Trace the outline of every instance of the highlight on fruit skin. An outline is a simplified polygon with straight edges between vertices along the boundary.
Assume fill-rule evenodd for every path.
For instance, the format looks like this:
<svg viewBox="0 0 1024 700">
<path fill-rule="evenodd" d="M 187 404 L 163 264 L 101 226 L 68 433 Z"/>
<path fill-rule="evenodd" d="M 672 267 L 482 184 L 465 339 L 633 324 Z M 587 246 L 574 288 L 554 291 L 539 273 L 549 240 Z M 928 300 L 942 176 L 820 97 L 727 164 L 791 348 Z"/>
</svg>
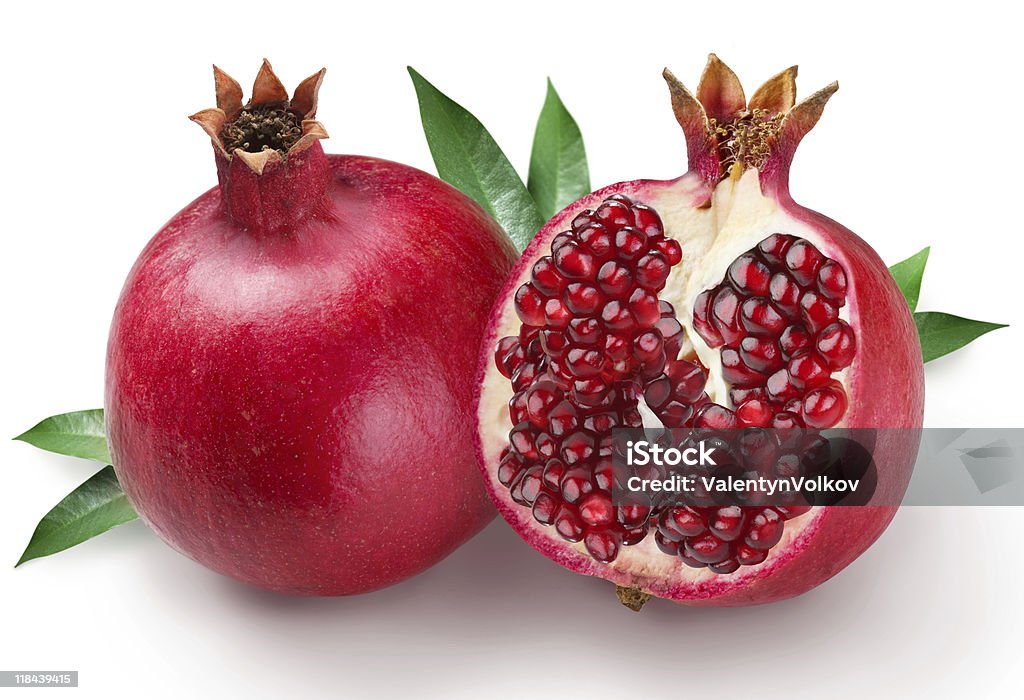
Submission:
<svg viewBox="0 0 1024 700">
<path fill-rule="evenodd" d="M 472 446 L 473 371 L 488 312 L 517 255 L 505 233 L 476 203 L 436 177 L 404 165 L 371 157 L 325 154 L 321 144 L 327 132 L 315 117 L 323 70 L 308 77 L 290 96 L 266 61 L 245 104 L 238 83 L 215 67 L 217 106 L 192 116 L 212 139 L 219 184 L 177 213 L 150 241 L 131 270 L 115 310 L 108 343 L 105 404 L 106 428 L 117 478 L 141 518 L 171 546 L 217 572 L 268 590 L 301 595 L 348 595 L 374 590 L 410 578 L 443 558 L 492 520 L 494 511 L 481 485 Z"/>
<path fill-rule="evenodd" d="M 874 249 L 842 225 L 795 203 L 789 192 L 788 174 L 797 145 L 818 121 L 836 83 L 797 103 L 794 66 L 772 77 L 747 100 L 736 74 L 712 54 L 694 96 L 666 69 L 673 114 L 683 129 L 689 156 L 689 172 L 672 181 L 624 181 L 582 197 L 548 222 L 525 251 L 495 304 L 480 356 L 477 395 L 477 448 L 489 491 L 501 514 L 529 544 L 566 568 L 615 582 L 623 602 L 636 609 L 651 595 L 694 605 L 737 605 L 763 603 L 801 594 L 831 577 L 859 556 L 886 528 L 908 483 L 917 450 L 924 398 L 923 367 L 915 327 L 899 289 Z M 665 502 L 650 507 L 614 503 L 611 430 L 642 425 L 646 411 L 649 425 L 685 428 L 748 429 L 895 428 L 873 450 L 879 481 L 870 505 L 814 508 L 689 506 Z"/>
</svg>

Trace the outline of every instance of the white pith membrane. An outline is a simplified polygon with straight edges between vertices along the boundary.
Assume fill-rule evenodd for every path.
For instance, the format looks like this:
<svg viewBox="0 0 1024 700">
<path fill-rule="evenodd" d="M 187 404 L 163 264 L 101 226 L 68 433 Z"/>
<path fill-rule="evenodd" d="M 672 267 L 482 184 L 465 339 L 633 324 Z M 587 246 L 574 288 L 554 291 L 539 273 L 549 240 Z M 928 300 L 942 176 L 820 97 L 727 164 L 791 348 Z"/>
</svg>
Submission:
<svg viewBox="0 0 1024 700">
<path fill-rule="evenodd" d="M 775 200 L 763 194 L 757 169 L 738 170 L 715 187 L 709 206 L 702 206 L 707 190 L 701 179 L 692 173 L 672 182 L 627 182 L 588 196 L 558 216 L 546 240 L 529 249 L 530 258 L 519 267 L 520 277 L 505 288 L 513 291 L 530 279 L 533 262 L 550 252 L 551 237 L 560 230 L 567 230 L 572 219 L 585 208 L 596 208 L 603 199 L 618 192 L 655 209 L 663 221 L 666 236 L 680 242 L 683 258 L 674 268 L 659 298 L 672 304 L 686 335 L 680 358 L 693 359 L 694 353 L 709 372 L 705 390 L 713 402 L 733 409 L 721 368 L 720 349 L 708 346 L 693 327 L 693 303 L 698 294 L 721 283 L 730 263 L 775 232 L 809 240 L 823 255 L 843 263 L 843 255 L 809 225 L 791 217 Z M 484 371 L 479 411 L 481 449 L 487 466 L 491 490 L 502 500 L 503 514 L 534 547 L 546 541 L 561 552 L 573 552 L 587 561 L 588 572 L 645 590 L 688 590 L 695 596 L 706 594 L 710 584 L 732 588 L 750 579 L 764 576 L 799 550 L 816 532 L 825 511 L 820 507 L 786 522 L 782 537 L 761 564 L 742 566 L 732 574 L 718 574 L 706 568 L 693 568 L 657 547 L 652 530 L 640 544 L 621 547 L 615 560 L 605 565 L 593 559 L 582 542 L 572 543 L 561 538 L 552 526 L 542 525 L 533 518 L 530 507 L 517 504 L 497 478 L 496 469 L 512 429 L 508 404 L 515 391 L 491 360 Z M 490 336 L 494 340 L 518 334 L 521 324 L 510 296 Z M 855 282 L 851 278 L 845 306 L 839 308 L 839 318 L 848 322 L 857 316 Z M 848 384 L 859 359 L 855 356 L 852 365 L 831 375 L 850 393 Z M 640 398 L 645 427 L 661 427 L 657 419 Z M 844 427 L 844 419 L 834 427 Z"/>
</svg>

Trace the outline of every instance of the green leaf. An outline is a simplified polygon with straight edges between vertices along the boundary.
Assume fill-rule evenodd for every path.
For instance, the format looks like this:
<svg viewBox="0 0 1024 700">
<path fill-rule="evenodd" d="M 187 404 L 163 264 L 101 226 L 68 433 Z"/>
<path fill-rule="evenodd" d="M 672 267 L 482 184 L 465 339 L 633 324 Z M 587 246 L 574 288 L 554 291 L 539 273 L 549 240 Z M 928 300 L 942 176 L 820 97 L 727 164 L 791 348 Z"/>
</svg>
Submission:
<svg viewBox="0 0 1024 700">
<path fill-rule="evenodd" d="M 497 220 L 520 250 L 524 249 L 544 222 L 532 197 L 513 167 L 485 127 L 469 112 L 446 96 L 409 66 L 408 69 L 417 93 L 424 132 L 439 176 L 473 199 Z"/>
<path fill-rule="evenodd" d="M 889 269 L 901 290 L 912 312 L 916 311 L 923 276 L 930 252 L 930 247 L 926 247 L 916 254 L 905 260 L 892 265 Z"/>
<path fill-rule="evenodd" d="M 107 466 L 71 492 L 40 521 L 25 551 L 16 566 L 33 559 L 50 555 L 77 545 L 114 527 L 138 518 L 119 485 L 112 466 Z"/>
<path fill-rule="evenodd" d="M 528 179 L 528 189 L 535 201 L 542 219 L 549 219 L 557 212 L 590 191 L 588 166 L 583 139 L 577 124 L 561 100 L 549 78 L 546 97 L 535 129 Z"/>
<path fill-rule="evenodd" d="M 103 409 L 93 409 L 52 416 L 42 421 L 32 428 L 14 439 L 26 442 L 44 450 L 61 454 L 83 458 L 105 463 L 111 462 L 105 435 Z"/>
<path fill-rule="evenodd" d="M 959 349 L 981 336 L 996 329 L 1007 327 L 1006 324 L 989 323 L 937 312 L 919 312 L 914 314 L 914 320 L 917 327 L 924 362 L 930 361 Z"/>
</svg>

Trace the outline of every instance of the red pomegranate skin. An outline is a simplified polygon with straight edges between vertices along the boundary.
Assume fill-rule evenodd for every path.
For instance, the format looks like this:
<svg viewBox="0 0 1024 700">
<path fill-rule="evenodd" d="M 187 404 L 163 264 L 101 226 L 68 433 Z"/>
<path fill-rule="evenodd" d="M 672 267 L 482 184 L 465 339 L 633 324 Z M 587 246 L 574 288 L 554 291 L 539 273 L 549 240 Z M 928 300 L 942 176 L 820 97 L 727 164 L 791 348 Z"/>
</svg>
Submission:
<svg viewBox="0 0 1024 700">
<path fill-rule="evenodd" d="M 220 183 L 182 210 L 150 241 L 128 276 L 113 318 L 107 355 L 106 418 L 111 451 L 120 483 L 143 520 L 173 547 L 215 571 L 259 587 L 290 594 L 347 595 L 382 588 L 412 576 L 440 560 L 481 529 L 494 514 L 478 476 L 473 447 L 473 375 L 488 311 L 517 254 L 504 233 L 475 203 L 439 179 L 410 167 L 370 157 L 325 155 L 318 141 L 283 163 L 273 162 L 259 175 L 238 159 L 217 154 Z"/>
</svg>

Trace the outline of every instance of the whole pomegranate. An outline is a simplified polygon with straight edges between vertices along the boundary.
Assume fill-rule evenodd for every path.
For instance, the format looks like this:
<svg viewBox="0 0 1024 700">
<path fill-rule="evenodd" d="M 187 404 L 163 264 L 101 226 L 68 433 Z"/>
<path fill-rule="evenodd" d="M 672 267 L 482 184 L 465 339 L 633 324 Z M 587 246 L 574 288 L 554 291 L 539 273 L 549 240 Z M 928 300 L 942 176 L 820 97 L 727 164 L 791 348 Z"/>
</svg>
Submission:
<svg viewBox="0 0 1024 700">
<path fill-rule="evenodd" d="M 113 318 L 108 347 L 105 402 L 108 437 L 119 481 L 142 518 L 171 546 L 214 570 L 256 586 L 293 594 L 342 595 L 366 592 L 401 581 L 436 563 L 482 528 L 494 514 L 479 479 L 472 443 L 473 373 L 488 311 L 514 260 L 515 252 L 501 228 L 468 198 L 435 177 L 404 165 L 368 157 L 325 155 L 319 142 L 327 133 L 314 118 L 323 70 L 302 82 L 290 98 L 268 63 L 263 63 L 247 105 L 237 82 L 215 67 L 217 106 L 192 116 L 212 137 L 220 184 L 184 208 L 149 242 L 128 276 Z"/>
<path fill-rule="evenodd" d="M 907 485 L 918 446 L 924 393 L 922 357 L 910 312 L 886 266 L 864 241 L 833 220 L 797 205 L 789 194 L 788 173 L 797 146 L 818 120 L 835 83 L 795 105 L 795 66 L 772 78 L 747 101 L 736 75 L 712 54 L 695 97 L 666 70 L 675 115 L 683 129 L 689 153 L 689 172 L 674 181 L 626 181 L 591 193 L 561 211 L 538 234 L 510 276 L 493 310 L 480 361 L 477 444 L 490 493 L 503 516 L 531 545 L 564 567 L 616 583 L 621 601 L 637 609 L 650 595 L 698 605 L 738 605 L 762 603 L 801 594 L 831 577 L 860 555 L 886 528 Z M 869 506 L 685 506 L 671 500 L 646 505 L 615 502 L 612 429 L 644 425 L 643 408 L 649 425 L 717 430 L 767 428 L 767 434 L 831 428 L 911 428 L 880 433 L 873 451 L 877 482 Z"/>
</svg>

